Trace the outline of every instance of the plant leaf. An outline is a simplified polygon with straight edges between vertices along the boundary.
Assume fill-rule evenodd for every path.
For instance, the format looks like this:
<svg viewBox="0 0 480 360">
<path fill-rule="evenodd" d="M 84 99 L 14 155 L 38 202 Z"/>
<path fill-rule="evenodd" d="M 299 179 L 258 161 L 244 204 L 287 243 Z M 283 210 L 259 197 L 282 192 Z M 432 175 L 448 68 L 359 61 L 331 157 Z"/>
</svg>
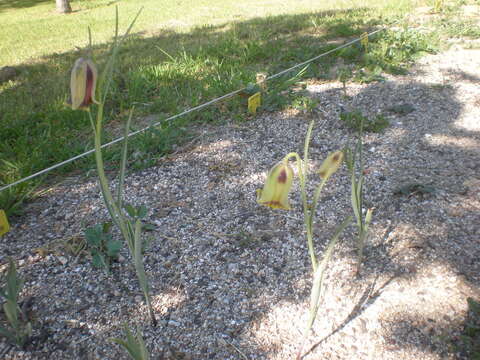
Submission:
<svg viewBox="0 0 480 360">
<path fill-rule="evenodd" d="M 136 217 L 137 213 L 136 209 L 130 204 L 125 202 L 124 207 L 130 217 Z"/>
<path fill-rule="evenodd" d="M 142 335 L 138 328 L 136 336 L 132 333 L 125 323 L 124 330 L 126 336 L 126 340 L 116 338 L 110 339 L 114 342 L 118 344 L 124 348 L 129 354 L 132 359 L 137 360 L 149 360 L 150 356 L 143 340 Z"/>
<path fill-rule="evenodd" d="M 101 241 L 103 233 L 101 225 L 97 224 L 97 225 L 87 228 L 84 233 L 86 239 L 89 246 L 94 247 L 100 247 L 101 245 Z"/>
<path fill-rule="evenodd" d="M 8 301 L 3 304 L 4 312 L 10 325 L 11 325 L 14 330 L 17 330 L 19 327 L 19 317 L 18 319 L 19 312 L 18 305 L 14 302 L 10 300 L 6 300 Z"/>
<path fill-rule="evenodd" d="M 122 197 L 124 186 L 124 182 L 126 167 L 127 160 L 128 140 L 128 136 L 130 131 L 130 127 L 134 109 L 132 106 L 125 126 L 124 137 L 121 160 L 119 177 L 119 181 L 117 195 L 117 199 L 119 208 L 123 207 L 122 206 Z"/>
<path fill-rule="evenodd" d="M 102 225 L 102 232 L 105 233 L 109 233 L 111 229 L 113 224 L 112 223 L 111 221 L 107 221 L 109 222 L 104 222 Z"/>
<path fill-rule="evenodd" d="M 109 240 L 106 245 L 107 251 L 107 256 L 114 258 L 118 258 L 118 254 L 122 247 L 123 243 L 119 241 L 113 240 Z"/>
<path fill-rule="evenodd" d="M 152 231 L 156 230 L 157 226 L 155 224 L 151 223 L 143 223 L 142 227 L 144 231 Z"/>
<path fill-rule="evenodd" d="M 141 219 L 145 217 L 147 214 L 147 209 L 145 205 L 142 205 L 138 207 L 136 213 L 137 213 L 137 217 Z"/>
<path fill-rule="evenodd" d="M 104 257 L 102 253 L 97 252 L 96 251 L 92 258 L 92 262 L 95 267 L 100 268 L 107 268 L 107 265 Z"/>
<path fill-rule="evenodd" d="M 325 270 L 333 252 L 334 247 L 342 231 L 350 224 L 353 217 L 349 216 L 338 226 L 333 236 L 328 245 L 323 258 L 316 270 L 314 274 L 313 285 L 311 294 L 310 311 L 310 316 L 305 334 L 310 330 L 316 318 L 321 298 L 321 294 L 323 286 L 323 279 Z"/>
</svg>

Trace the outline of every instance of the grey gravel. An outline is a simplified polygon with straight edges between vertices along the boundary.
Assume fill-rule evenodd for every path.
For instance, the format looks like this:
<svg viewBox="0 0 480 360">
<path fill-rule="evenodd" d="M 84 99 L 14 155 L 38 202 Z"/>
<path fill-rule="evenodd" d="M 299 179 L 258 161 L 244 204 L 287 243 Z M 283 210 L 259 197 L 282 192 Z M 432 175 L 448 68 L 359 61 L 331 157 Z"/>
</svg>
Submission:
<svg viewBox="0 0 480 360">
<path fill-rule="evenodd" d="M 460 334 L 467 311 L 466 297 L 479 297 L 480 273 L 480 170 L 479 76 L 480 51 L 455 48 L 445 53 L 425 57 L 407 76 L 388 76 L 383 83 L 347 85 L 349 98 L 344 99 L 341 83 L 310 83 L 306 90 L 319 101 L 319 109 L 313 116 L 295 111 L 262 114 L 249 122 L 199 129 L 196 142 L 163 159 L 153 168 L 130 174 L 126 180 L 127 201 L 149 206 L 147 221 L 155 226 L 155 230 L 144 234 L 152 239 L 144 257 L 159 325 L 153 328 L 125 248 L 120 262 L 113 264 L 111 276 L 92 268 L 86 256 L 74 257 L 65 250 L 64 242 L 81 239 L 83 228 L 108 219 L 95 178 L 71 178 L 53 188 L 27 208 L 0 245 L 0 262 L 5 272 L 8 255 L 14 257 L 26 282 L 22 298 L 33 297 L 30 311 L 34 325 L 34 340 L 23 352 L 0 342 L 0 355 L 7 359 L 126 359 L 127 355 L 108 339 L 121 336 L 122 323 L 139 324 L 153 359 L 293 359 L 307 319 L 311 276 L 303 229 L 300 198 L 296 193 L 291 196 L 292 212 L 273 211 L 256 205 L 255 190 L 261 187 L 267 171 L 289 151 L 301 151 L 306 130 L 312 117 L 317 119 L 311 147 L 312 168 L 317 166 L 328 153 L 353 143 L 353 133 L 338 120 L 341 109 L 360 109 L 366 117 L 384 113 L 392 124 L 381 134 L 366 134 L 366 205 L 375 207 L 372 228 L 365 251 L 366 259 L 361 278 L 355 278 L 354 227 L 347 228 L 328 268 L 323 305 L 304 350 L 313 349 L 304 359 L 461 359 L 448 345 Z M 317 250 L 320 255 L 336 225 L 350 213 L 348 175 L 344 167 L 333 177 L 324 192 L 315 229 Z M 437 190 L 430 194 L 393 195 L 397 187 L 410 183 L 429 184 Z M 387 110 L 406 103 L 415 110 L 403 113 Z"/>
</svg>

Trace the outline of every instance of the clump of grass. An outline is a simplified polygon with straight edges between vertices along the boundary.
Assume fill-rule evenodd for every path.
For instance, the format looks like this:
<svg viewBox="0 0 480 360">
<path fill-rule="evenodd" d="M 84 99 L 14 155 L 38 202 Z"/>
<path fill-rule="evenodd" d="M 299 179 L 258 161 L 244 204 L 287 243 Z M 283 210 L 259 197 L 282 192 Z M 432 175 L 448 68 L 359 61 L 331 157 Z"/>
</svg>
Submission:
<svg viewBox="0 0 480 360">
<path fill-rule="evenodd" d="M 32 326 L 23 312 L 19 304 L 19 295 L 22 289 L 24 282 L 19 276 L 15 264 L 12 259 L 9 259 L 9 265 L 5 280 L 5 285 L 0 290 L 0 297 L 4 298 L 3 311 L 7 320 L 7 326 L 0 325 L 0 334 L 21 348 L 25 346 L 32 334 Z"/>
<path fill-rule="evenodd" d="M 1 192 L 0 193 L 0 209 L 5 209 L 7 216 L 18 215 L 22 214 L 22 205 L 26 199 L 31 198 L 40 182 L 40 180 L 35 180 L 27 181 L 17 185 L 16 187 L 11 187 Z M 14 163 L 5 159 L 0 159 L 0 168 L 2 171 L 2 175 L 0 175 L 0 185 L 2 184 L 2 180 L 6 183 L 12 183 L 21 178 L 21 165 L 17 165 Z"/>
<path fill-rule="evenodd" d="M 477 21 L 470 19 L 460 18 L 456 18 L 452 16 L 449 16 L 435 21 L 436 26 L 441 29 L 442 33 L 450 37 L 459 38 L 463 37 L 465 38 L 476 39 L 480 38 L 480 27 Z"/>
<path fill-rule="evenodd" d="M 389 126 L 389 122 L 384 115 L 380 114 L 370 119 L 366 117 L 359 111 L 355 111 L 351 112 L 344 112 L 340 114 L 340 119 L 344 122 L 346 126 L 358 132 L 360 131 L 375 132 L 377 133 L 382 131 Z"/>
<path fill-rule="evenodd" d="M 398 74 L 402 74 L 406 72 L 406 68 L 415 60 L 423 54 L 428 53 L 434 53 L 438 50 L 439 42 L 437 35 L 433 32 L 421 32 L 417 30 L 404 28 L 406 29 L 387 30 L 378 34 L 374 35 L 373 40 L 369 43 L 368 52 L 364 54 L 363 63 L 370 71 L 379 68 L 389 73 Z"/>
<path fill-rule="evenodd" d="M 319 102 L 317 99 L 315 99 L 310 96 L 301 94 L 298 94 L 298 96 L 294 98 L 291 105 L 292 107 L 293 108 L 303 112 L 304 113 L 309 114 L 313 114 L 313 113 L 318 106 Z"/>
</svg>

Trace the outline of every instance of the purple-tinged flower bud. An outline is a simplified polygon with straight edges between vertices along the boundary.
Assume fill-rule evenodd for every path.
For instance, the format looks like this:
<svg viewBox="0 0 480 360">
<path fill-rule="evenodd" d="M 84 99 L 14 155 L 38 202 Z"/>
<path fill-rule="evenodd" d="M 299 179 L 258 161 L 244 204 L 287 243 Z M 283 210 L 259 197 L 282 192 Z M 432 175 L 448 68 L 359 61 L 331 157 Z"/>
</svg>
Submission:
<svg viewBox="0 0 480 360">
<path fill-rule="evenodd" d="M 318 171 L 319 174 L 322 179 L 326 180 L 338 170 L 343 160 L 344 156 L 344 155 L 343 151 L 335 151 L 327 156 L 327 157 L 323 162 Z"/>
<path fill-rule="evenodd" d="M 71 105 L 72 109 L 86 109 L 93 103 L 98 103 L 95 98 L 96 84 L 98 73 L 95 65 L 90 59 L 79 58 L 75 63 L 72 70 L 71 75 L 70 88 L 71 86 Z"/>
</svg>

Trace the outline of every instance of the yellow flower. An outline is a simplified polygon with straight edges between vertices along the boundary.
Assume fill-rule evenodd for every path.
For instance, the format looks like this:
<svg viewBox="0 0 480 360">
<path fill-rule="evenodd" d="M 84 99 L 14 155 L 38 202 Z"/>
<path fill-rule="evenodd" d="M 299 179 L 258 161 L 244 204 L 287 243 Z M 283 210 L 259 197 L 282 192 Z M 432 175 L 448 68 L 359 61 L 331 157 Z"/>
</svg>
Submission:
<svg viewBox="0 0 480 360">
<path fill-rule="evenodd" d="M 323 162 L 319 170 L 319 174 L 322 179 L 326 180 L 338 170 L 343 160 L 344 156 L 344 155 L 343 151 L 335 151 L 327 156 L 327 157 Z"/>
<path fill-rule="evenodd" d="M 261 205 L 268 206 L 275 209 L 279 209 L 290 210 L 290 206 L 288 200 L 288 195 L 292 185 L 294 175 L 292 169 L 288 163 L 288 161 L 282 161 L 276 165 L 269 171 L 263 190 L 258 190 L 257 202 Z"/>
<path fill-rule="evenodd" d="M 98 103 L 95 99 L 96 82 L 98 75 L 95 64 L 90 59 L 79 58 L 75 63 L 71 75 L 70 87 L 71 89 L 71 105 L 72 109 L 87 109 L 89 105 L 93 103 L 93 102 Z"/>
</svg>

